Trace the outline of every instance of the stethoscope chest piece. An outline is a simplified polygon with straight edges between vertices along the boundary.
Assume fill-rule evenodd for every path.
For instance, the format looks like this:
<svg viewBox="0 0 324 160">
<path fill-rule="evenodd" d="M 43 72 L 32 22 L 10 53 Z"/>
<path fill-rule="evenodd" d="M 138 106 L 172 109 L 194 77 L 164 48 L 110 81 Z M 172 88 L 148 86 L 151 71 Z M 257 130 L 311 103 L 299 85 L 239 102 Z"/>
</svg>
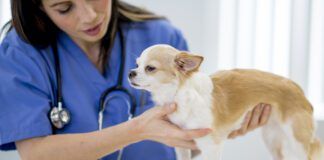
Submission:
<svg viewBox="0 0 324 160">
<path fill-rule="evenodd" d="M 64 126 L 70 122 L 70 114 L 68 110 L 64 108 L 59 109 L 58 107 L 53 107 L 50 113 L 50 119 L 52 123 L 56 128 L 60 129 L 64 127 Z"/>
</svg>

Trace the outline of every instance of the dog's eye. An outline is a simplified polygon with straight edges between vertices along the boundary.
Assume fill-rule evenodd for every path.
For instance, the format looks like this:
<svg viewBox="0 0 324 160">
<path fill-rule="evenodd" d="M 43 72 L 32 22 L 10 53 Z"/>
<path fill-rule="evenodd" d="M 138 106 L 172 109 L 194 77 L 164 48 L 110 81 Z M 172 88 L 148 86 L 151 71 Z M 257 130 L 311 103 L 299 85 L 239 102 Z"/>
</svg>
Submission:
<svg viewBox="0 0 324 160">
<path fill-rule="evenodd" d="M 154 71 L 156 68 L 152 66 L 148 66 L 150 65 L 146 66 L 145 71 L 150 72 Z"/>
</svg>

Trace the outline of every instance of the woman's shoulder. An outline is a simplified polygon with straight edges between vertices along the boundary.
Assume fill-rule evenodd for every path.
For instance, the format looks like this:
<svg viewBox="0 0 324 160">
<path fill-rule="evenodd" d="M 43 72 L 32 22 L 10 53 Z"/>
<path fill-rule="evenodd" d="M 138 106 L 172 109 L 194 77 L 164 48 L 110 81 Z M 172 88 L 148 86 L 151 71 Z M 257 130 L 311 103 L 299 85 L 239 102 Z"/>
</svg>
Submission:
<svg viewBox="0 0 324 160">
<path fill-rule="evenodd" d="M 172 30 L 176 29 L 176 27 L 172 25 L 172 24 L 169 20 L 165 19 L 154 19 L 150 20 L 146 20 L 141 22 L 134 22 L 135 25 L 144 26 L 148 28 L 155 29 L 153 28 L 158 29 L 167 29 Z"/>
<path fill-rule="evenodd" d="M 157 19 L 153 20 L 148 20 L 140 22 L 131 22 L 129 26 L 131 32 L 130 36 L 134 41 L 141 42 L 147 42 L 148 45 L 157 44 L 168 44 L 176 48 L 183 50 L 187 50 L 187 44 L 182 32 L 169 21 L 165 19 Z"/>
<path fill-rule="evenodd" d="M 14 75 L 17 70 L 27 72 L 31 75 L 37 72 L 42 73 L 50 73 L 48 69 L 49 69 L 49 64 L 52 64 L 51 59 L 51 54 L 45 54 L 51 52 L 50 47 L 43 48 L 39 48 L 35 47 L 22 39 L 14 29 L 13 29 L 7 33 L 0 45 L 0 62 L 3 70 L 7 70 L 8 74 L 11 71 Z"/>
<path fill-rule="evenodd" d="M 10 47 L 8 46 L 13 47 L 23 47 L 27 45 L 28 45 L 27 42 L 24 41 L 18 34 L 14 28 L 10 30 L 6 35 L 1 43 L 1 46 Z"/>
<path fill-rule="evenodd" d="M 7 34 L 2 41 L 0 45 L 0 55 L 3 57 L 10 57 L 16 54 L 24 53 L 24 56 L 33 57 L 41 55 L 38 53 L 41 52 L 43 49 L 38 48 L 23 40 L 18 34 L 15 29 L 11 29 Z"/>
<path fill-rule="evenodd" d="M 180 30 L 174 26 L 171 22 L 166 19 L 155 19 L 151 20 L 147 20 L 139 22 L 131 22 L 131 27 L 136 29 L 148 32 L 162 32 L 165 34 L 172 34 L 175 32 L 180 32 Z"/>
</svg>

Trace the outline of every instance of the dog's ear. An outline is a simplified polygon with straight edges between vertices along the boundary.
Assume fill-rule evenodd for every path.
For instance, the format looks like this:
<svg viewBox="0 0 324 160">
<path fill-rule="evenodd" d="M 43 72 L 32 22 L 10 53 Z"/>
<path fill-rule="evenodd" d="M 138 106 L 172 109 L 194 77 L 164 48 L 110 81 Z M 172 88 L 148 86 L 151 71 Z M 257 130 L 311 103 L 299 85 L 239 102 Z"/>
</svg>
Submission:
<svg viewBox="0 0 324 160">
<path fill-rule="evenodd" d="M 175 59 L 175 64 L 178 70 L 183 73 L 187 74 L 188 73 L 193 72 L 198 70 L 203 60 L 203 56 L 193 55 L 186 52 L 182 52 L 178 54 L 177 55 Z"/>
</svg>

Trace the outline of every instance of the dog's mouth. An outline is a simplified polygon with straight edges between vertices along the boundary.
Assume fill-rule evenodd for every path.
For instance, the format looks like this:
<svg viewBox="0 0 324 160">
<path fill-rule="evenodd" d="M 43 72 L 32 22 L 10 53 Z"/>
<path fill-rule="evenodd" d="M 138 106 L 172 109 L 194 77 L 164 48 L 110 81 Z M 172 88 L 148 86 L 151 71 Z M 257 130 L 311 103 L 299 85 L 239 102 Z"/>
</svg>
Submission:
<svg viewBox="0 0 324 160">
<path fill-rule="evenodd" d="M 131 85 L 138 87 L 139 87 L 141 86 L 136 83 L 132 82 L 131 81 Z"/>
<path fill-rule="evenodd" d="M 131 85 L 136 88 L 141 89 L 147 88 L 149 85 L 140 85 L 134 82 L 131 82 Z"/>
</svg>

